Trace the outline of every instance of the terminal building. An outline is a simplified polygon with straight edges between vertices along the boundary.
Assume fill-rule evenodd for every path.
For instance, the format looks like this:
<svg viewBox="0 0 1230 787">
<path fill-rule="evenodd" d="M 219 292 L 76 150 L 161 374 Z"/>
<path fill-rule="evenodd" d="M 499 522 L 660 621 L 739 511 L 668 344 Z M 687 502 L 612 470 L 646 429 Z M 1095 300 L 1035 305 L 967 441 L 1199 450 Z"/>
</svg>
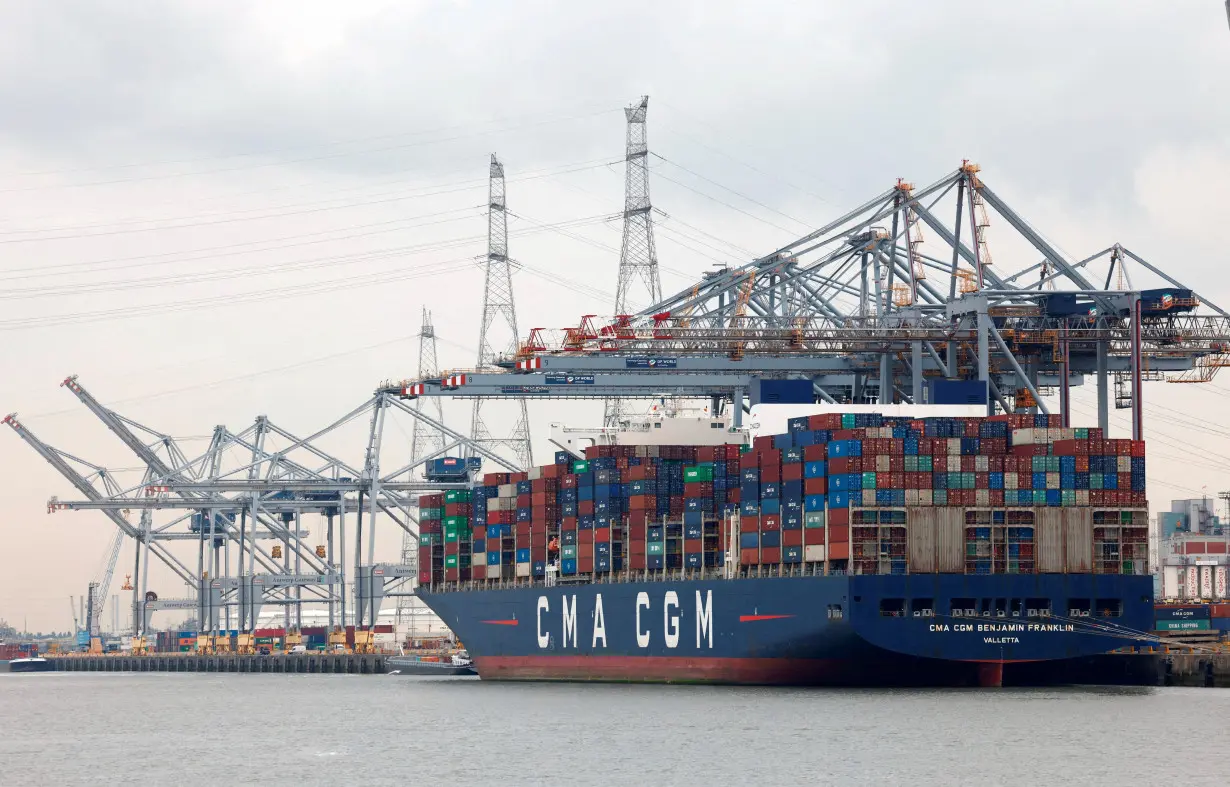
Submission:
<svg viewBox="0 0 1230 787">
<path fill-rule="evenodd" d="M 1230 523 L 1215 515 L 1214 498 L 1203 498 L 1172 501 L 1170 512 L 1159 512 L 1157 516 L 1159 600 L 1210 601 L 1230 598 L 1227 585 L 1230 568 Z"/>
</svg>

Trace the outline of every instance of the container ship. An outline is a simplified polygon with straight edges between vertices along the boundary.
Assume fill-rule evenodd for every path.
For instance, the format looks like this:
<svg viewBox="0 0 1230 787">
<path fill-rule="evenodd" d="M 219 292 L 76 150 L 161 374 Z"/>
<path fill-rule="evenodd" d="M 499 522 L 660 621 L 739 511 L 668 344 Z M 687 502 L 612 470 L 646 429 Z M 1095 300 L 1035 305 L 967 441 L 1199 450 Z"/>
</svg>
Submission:
<svg viewBox="0 0 1230 787">
<path fill-rule="evenodd" d="M 1062 428 L 1056 416 L 1018 414 L 977 418 L 917 418 L 846 412 L 792 418 L 785 433 L 748 439 L 716 428 L 710 445 L 592 444 L 581 459 L 562 451 L 554 463 L 521 473 L 487 473 L 474 488 L 420 497 L 419 596 L 463 641 L 483 679 L 575 680 L 856 686 L 1049 685 L 1079 683 L 1154 684 L 1159 659 L 1144 654 L 1154 622 L 1153 584 L 1147 568 L 1148 532 L 1144 442 L 1106 438 L 1100 429 Z"/>
</svg>

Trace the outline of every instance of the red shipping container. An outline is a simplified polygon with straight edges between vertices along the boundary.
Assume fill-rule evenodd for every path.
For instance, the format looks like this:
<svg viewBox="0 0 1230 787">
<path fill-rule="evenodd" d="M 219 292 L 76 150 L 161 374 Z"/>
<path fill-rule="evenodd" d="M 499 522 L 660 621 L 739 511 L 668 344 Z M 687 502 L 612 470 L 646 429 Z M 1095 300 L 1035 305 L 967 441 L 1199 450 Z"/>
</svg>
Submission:
<svg viewBox="0 0 1230 787">
<path fill-rule="evenodd" d="M 591 516 L 594 512 L 594 502 L 591 500 L 582 500 L 577 502 L 577 511 L 579 516 Z"/>
<path fill-rule="evenodd" d="M 485 473 L 483 476 L 483 486 L 497 486 L 506 482 L 502 480 L 506 474 L 501 473 Z"/>
<path fill-rule="evenodd" d="M 576 488 L 578 484 L 578 477 L 574 474 L 566 474 L 561 479 L 561 488 L 568 489 Z"/>
<path fill-rule="evenodd" d="M 1133 457 L 1145 457 L 1146 455 L 1145 442 L 1134 440 L 1129 442 L 1131 442 L 1130 455 Z"/>
<path fill-rule="evenodd" d="M 445 581 L 459 581 L 460 577 L 460 568 L 445 568 Z"/>
<path fill-rule="evenodd" d="M 688 554 L 699 554 L 703 552 L 703 543 L 702 539 L 688 539 L 684 541 L 684 552 Z"/>
<path fill-rule="evenodd" d="M 761 564 L 775 564 L 781 562 L 781 547 L 762 547 L 760 551 L 761 552 L 760 559 Z"/>
<path fill-rule="evenodd" d="M 444 544 L 444 555 L 454 555 L 459 554 L 460 548 L 460 542 L 448 542 Z"/>
<path fill-rule="evenodd" d="M 989 501 L 990 499 L 990 505 L 994 507 L 1001 507 L 1005 505 L 1005 499 L 1004 490 L 995 489 L 997 490 L 990 490 Z"/>
<path fill-rule="evenodd" d="M 1226 542 L 1222 541 L 1210 541 L 1206 543 L 1206 552 L 1209 554 L 1226 554 L 1227 548 Z"/>
<path fill-rule="evenodd" d="M 449 503 L 444 506 L 444 516 L 470 516 L 471 512 L 471 504 L 467 502 L 465 503 Z"/>
<path fill-rule="evenodd" d="M 827 494 L 827 479 L 823 477 L 804 479 L 803 486 L 805 495 Z"/>
<path fill-rule="evenodd" d="M 801 463 L 787 463 L 782 465 L 781 478 L 782 481 L 798 481 L 803 480 L 804 465 Z"/>
<path fill-rule="evenodd" d="M 670 504 L 669 513 L 672 515 L 681 515 L 685 509 L 685 498 L 672 496 L 670 499 Z"/>
<path fill-rule="evenodd" d="M 1210 615 L 1212 618 L 1219 619 L 1230 618 L 1230 603 L 1222 603 L 1218 604 L 1210 604 Z"/>
<path fill-rule="evenodd" d="M 840 543 L 849 541 L 849 525 L 836 525 L 830 524 L 828 530 L 828 535 L 830 543 Z"/>
<path fill-rule="evenodd" d="M 756 469 L 758 466 L 758 456 L 753 452 L 749 452 L 742 455 L 739 460 L 739 469 Z"/>
<path fill-rule="evenodd" d="M 517 495 L 515 504 L 517 508 L 528 508 L 532 506 L 532 496 L 529 492 Z"/>
<path fill-rule="evenodd" d="M 741 489 L 737 488 L 728 488 L 726 492 L 726 503 L 737 503 L 741 502 Z"/>
<path fill-rule="evenodd" d="M 429 569 L 419 570 L 418 583 L 421 586 L 431 585 L 431 572 Z"/>
<path fill-rule="evenodd" d="M 782 546 L 786 547 L 799 546 L 803 546 L 803 535 L 804 531 L 802 529 L 782 530 Z"/>
<path fill-rule="evenodd" d="M 593 530 L 593 540 L 598 543 L 608 543 L 610 540 L 610 529 L 608 526 L 603 528 L 597 528 Z"/>
<path fill-rule="evenodd" d="M 1143 506 L 1147 505 L 1147 500 L 1146 493 L 1142 491 L 1133 491 L 1130 495 L 1130 504 L 1136 506 Z"/>
<path fill-rule="evenodd" d="M 592 560 L 594 553 L 594 544 L 591 542 L 587 543 L 583 542 L 578 545 L 578 558 L 588 558 Z M 587 533 L 592 533 L 592 531 L 584 531 Z"/>
<path fill-rule="evenodd" d="M 518 472 L 509 474 L 509 478 L 508 483 L 518 483 L 522 481 L 528 480 L 528 474 L 525 472 Z"/>
<path fill-rule="evenodd" d="M 757 453 L 767 450 L 773 450 L 773 435 L 762 435 L 753 438 L 753 447 Z"/>
<path fill-rule="evenodd" d="M 529 522 L 518 522 L 513 525 L 515 535 L 519 538 L 524 537 L 529 538 L 531 525 Z"/>
<path fill-rule="evenodd" d="M 821 461 L 827 459 L 827 443 L 815 445 L 806 446 L 802 449 L 805 462 L 814 461 Z"/>
<path fill-rule="evenodd" d="M 851 467 L 851 459 L 848 457 L 837 457 L 828 460 L 827 470 L 829 475 L 837 475 L 848 474 L 852 472 Z"/>
<path fill-rule="evenodd" d="M 808 417 L 808 428 L 810 431 L 831 430 L 839 429 L 841 425 L 841 419 L 840 414 L 829 413 L 812 415 Z"/>
<path fill-rule="evenodd" d="M 557 499 L 557 493 L 553 491 L 544 491 L 542 492 L 535 492 L 531 494 L 531 506 L 537 508 L 555 504 Z"/>
<path fill-rule="evenodd" d="M 989 473 L 980 473 L 975 473 L 975 489 L 989 489 Z"/>
<path fill-rule="evenodd" d="M 695 482 L 684 484 L 684 498 L 712 498 L 714 490 L 712 482 Z"/>
<path fill-rule="evenodd" d="M 471 578 L 475 580 L 482 580 L 486 578 L 487 570 L 487 566 L 485 565 L 473 565 L 471 568 Z"/>
<path fill-rule="evenodd" d="M 745 548 L 741 550 L 740 557 L 741 565 L 757 565 L 760 561 L 760 552 L 759 548 Z"/>
<path fill-rule="evenodd" d="M 780 515 L 772 514 L 774 515 L 762 515 L 760 518 L 760 531 L 775 531 L 780 530 Z"/>
<path fill-rule="evenodd" d="M 643 553 L 633 553 L 629 555 L 628 564 L 631 570 L 645 570 L 646 566 L 646 555 Z"/>
<path fill-rule="evenodd" d="M 826 555 L 829 561 L 841 560 L 849 560 L 849 542 L 832 542 L 827 546 Z"/>
<path fill-rule="evenodd" d="M 831 528 L 835 526 L 848 526 L 849 522 L 849 508 L 830 508 L 828 512 L 828 522 Z"/>
<path fill-rule="evenodd" d="M 804 545 L 823 545 L 825 542 L 825 533 L 824 528 L 814 527 L 802 529 Z"/>
<path fill-rule="evenodd" d="M 781 470 L 780 466 L 761 466 L 759 469 L 760 479 L 761 483 L 772 482 L 780 482 L 781 478 Z"/>
</svg>

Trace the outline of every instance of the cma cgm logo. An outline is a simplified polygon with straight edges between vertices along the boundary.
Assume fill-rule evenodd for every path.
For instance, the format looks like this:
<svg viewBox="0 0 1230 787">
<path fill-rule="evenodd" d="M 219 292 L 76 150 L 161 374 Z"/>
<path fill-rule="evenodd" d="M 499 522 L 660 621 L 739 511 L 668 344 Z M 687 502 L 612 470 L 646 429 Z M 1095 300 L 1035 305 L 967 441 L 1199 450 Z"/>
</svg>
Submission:
<svg viewBox="0 0 1230 787">
<path fill-rule="evenodd" d="M 643 649 L 650 647 L 659 632 L 663 642 L 668 649 L 678 648 L 681 638 L 683 613 L 678 594 L 674 591 L 666 591 L 660 604 L 661 614 L 660 620 L 647 592 L 638 592 L 635 604 L 635 630 L 637 646 Z M 712 590 L 702 592 L 695 591 L 695 643 L 697 648 L 713 648 L 713 627 Z M 560 640 L 562 648 L 577 648 L 579 644 L 577 595 L 559 597 Z M 590 636 L 591 648 L 607 648 L 607 632 L 603 598 L 601 593 L 595 595 L 590 617 L 592 621 Z M 545 595 L 537 599 L 537 643 L 540 650 L 551 647 L 552 633 L 550 625 L 552 616 L 551 601 Z"/>
</svg>

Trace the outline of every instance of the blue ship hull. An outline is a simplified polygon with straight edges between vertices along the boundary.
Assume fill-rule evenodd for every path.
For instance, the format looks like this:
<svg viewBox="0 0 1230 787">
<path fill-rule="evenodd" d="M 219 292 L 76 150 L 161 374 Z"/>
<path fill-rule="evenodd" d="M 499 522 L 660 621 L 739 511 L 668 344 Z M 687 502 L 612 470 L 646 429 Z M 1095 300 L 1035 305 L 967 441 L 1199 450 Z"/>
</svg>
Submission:
<svg viewBox="0 0 1230 787">
<path fill-rule="evenodd" d="M 419 591 L 420 596 L 464 642 L 482 678 L 855 686 L 1048 685 L 1077 683 L 1156 684 L 1157 657 L 1114 652 L 1145 644 L 1135 638 L 1152 628 L 1152 582 L 1149 576 L 1066 574 L 978 576 L 946 574 L 896 576 L 811 576 L 726 580 L 693 580 L 579 584 L 487 590 Z M 1091 617 L 1068 617 L 1069 610 L 1085 604 L 1096 609 Z M 1099 603 L 1117 609 L 1117 616 L 1098 615 Z M 1053 613 L 1048 616 L 1027 613 L 1044 605 Z"/>
</svg>

